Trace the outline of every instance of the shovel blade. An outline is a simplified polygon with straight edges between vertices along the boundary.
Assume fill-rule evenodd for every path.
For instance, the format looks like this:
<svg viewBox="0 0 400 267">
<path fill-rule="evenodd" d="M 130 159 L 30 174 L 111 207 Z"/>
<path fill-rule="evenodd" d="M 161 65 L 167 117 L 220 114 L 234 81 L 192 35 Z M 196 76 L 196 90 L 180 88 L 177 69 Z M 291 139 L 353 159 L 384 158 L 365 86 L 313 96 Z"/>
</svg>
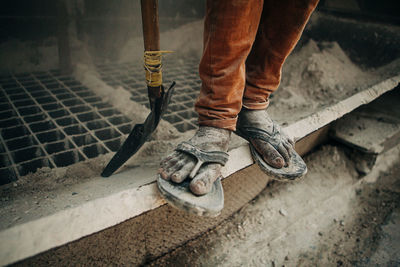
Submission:
<svg viewBox="0 0 400 267">
<path fill-rule="evenodd" d="M 154 103 L 153 108 L 143 124 L 139 124 L 135 125 L 131 132 L 121 147 L 113 157 L 107 165 L 101 174 L 102 177 L 108 177 L 111 175 L 139 150 L 142 146 L 150 137 L 158 125 L 163 115 L 167 109 L 170 99 L 172 95 L 175 82 L 173 82 L 169 89 Z"/>
<path fill-rule="evenodd" d="M 128 137 L 121 147 L 109 162 L 106 167 L 100 175 L 104 177 L 108 177 L 111 175 L 124 163 L 132 156 L 138 151 L 145 142 L 147 138 L 144 135 L 143 124 L 136 124 Z"/>
</svg>

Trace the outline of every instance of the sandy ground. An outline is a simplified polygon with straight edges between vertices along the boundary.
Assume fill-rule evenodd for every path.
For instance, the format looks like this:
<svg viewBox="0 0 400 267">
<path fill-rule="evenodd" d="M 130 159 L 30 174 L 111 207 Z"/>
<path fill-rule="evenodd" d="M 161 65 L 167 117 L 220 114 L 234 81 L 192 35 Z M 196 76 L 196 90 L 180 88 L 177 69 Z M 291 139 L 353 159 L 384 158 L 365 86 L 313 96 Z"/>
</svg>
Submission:
<svg viewBox="0 0 400 267">
<path fill-rule="evenodd" d="M 364 178 L 356 173 L 352 162 L 340 147 L 325 146 L 306 158 L 310 171 L 303 180 L 297 183 L 272 183 L 261 194 L 226 221 L 211 231 L 150 263 L 149 266 L 355 266 L 398 266 L 400 262 L 400 238 L 399 234 L 400 222 L 400 167 L 396 164 L 389 167 L 387 162 L 397 163 L 400 155 L 400 147 L 395 148 L 379 159 L 375 171 Z"/>
</svg>

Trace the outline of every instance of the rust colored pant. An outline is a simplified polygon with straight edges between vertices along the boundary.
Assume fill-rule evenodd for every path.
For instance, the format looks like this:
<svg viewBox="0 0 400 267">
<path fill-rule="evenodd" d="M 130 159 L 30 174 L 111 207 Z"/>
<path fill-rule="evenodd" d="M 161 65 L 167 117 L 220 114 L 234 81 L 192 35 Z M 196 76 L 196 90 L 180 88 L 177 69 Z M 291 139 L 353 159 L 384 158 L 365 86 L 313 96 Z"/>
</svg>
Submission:
<svg viewBox="0 0 400 267">
<path fill-rule="evenodd" d="M 195 108 L 199 115 L 199 124 L 203 126 L 210 126 L 232 130 L 236 129 L 237 116 L 243 106 L 249 109 L 265 109 L 268 105 L 268 96 L 279 87 L 282 66 L 285 60 L 297 43 L 310 16 L 319 1 L 317 0 L 207 0 L 204 33 L 204 48 L 199 70 L 202 86 Z"/>
</svg>

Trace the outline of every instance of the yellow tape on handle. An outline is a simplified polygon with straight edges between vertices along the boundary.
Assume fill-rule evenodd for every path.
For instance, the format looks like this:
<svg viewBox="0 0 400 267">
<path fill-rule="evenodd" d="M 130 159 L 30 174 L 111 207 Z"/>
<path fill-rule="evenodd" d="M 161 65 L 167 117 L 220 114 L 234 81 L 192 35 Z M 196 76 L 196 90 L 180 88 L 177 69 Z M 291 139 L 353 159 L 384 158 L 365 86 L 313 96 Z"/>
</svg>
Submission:
<svg viewBox="0 0 400 267">
<path fill-rule="evenodd" d="M 172 53 L 172 51 L 145 51 L 144 54 L 144 63 L 146 82 L 148 86 L 153 87 L 157 87 L 162 85 L 162 55 L 168 53 Z"/>
</svg>

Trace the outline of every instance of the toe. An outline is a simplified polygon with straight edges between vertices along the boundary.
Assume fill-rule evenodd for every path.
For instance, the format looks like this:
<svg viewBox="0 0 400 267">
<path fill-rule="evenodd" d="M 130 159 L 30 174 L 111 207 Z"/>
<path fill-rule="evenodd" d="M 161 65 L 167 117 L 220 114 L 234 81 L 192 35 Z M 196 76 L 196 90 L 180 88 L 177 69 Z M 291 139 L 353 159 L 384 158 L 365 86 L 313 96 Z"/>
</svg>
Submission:
<svg viewBox="0 0 400 267">
<path fill-rule="evenodd" d="M 171 160 L 175 158 L 178 158 L 181 153 L 180 152 L 174 151 L 174 152 L 170 154 L 166 157 L 160 162 L 160 166 L 162 166 L 166 164 Z"/>
<path fill-rule="evenodd" d="M 283 158 L 284 158 L 285 162 L 285 167 L 289 165 L 290 159 L 290 155 L 288 149 L 281 143 L 278 147 L 278 151 Z"/>
<path fill-rule="evenodd" d="M 190 189 L 194 195 L 202 195 L 206 194 L 210 192 L 215 181 L 220 175 L 221 165 L 217 164 L 207 164 L 199 170 L 199 174 L 191 181 L 190 185 Z"/>
<path fill-rule="evenodd" d="M 293 147 L 292 143 L 287 142 L 283 142 L 283 145 L 287 151 L 289 155 L 289 158 L 291 158 L 294 151 L 294 147 Z"/>
<path fill-rule="evenodd" d="M 172 174 L 176 172 L 182 168 L 187 162 L 186 159 L 182 159 L 178 161 L 173 165 L 166 169 L 164 169 L 164 174 L 165 178 L 163 177 L 164 179 L 169 180 L 171 179 Z"/>
<path fill-rule="evenodd" d="M 176 163 L 184 158 L 184 155 L 181 154 L 183 153 L 175 152 L 174 152 L 160 163 L 160 168 L 164 169 L 165 170 L 170 168 L 176 164 L 178 164 Z"/>
<path fill-rule="evenodd" d="M 251 140 L 251 142 L 256 149 L 258 153 L 262 156 L 265 162 L 269 165 L 275 168 L 280 168 L 284 167 L 285 163 L 285 161 L 281 154 L 270 144 L 269 143 L 259 139 L 254 139 L 256 140 Z"/>
<path fill-rule="evenodd" d="M 282 138 L 283 141 L 284 139 L 284 143 L 288 143 L 290 145 L 294 148 L 295 147 L 295 143 L 293 139 L 290 137 L 289 136 L 286 132 L 282 130 L 281 132 Z"/>
<path fill-rule="evenodd" d="M 163 168 L 160 167 L 157 172 L 160 176 L 162 179 L 167 180 L 168 180 L 169 177 L 168 177 Z"/>
<path fill-rule="evenodd" d="M 295 148 L 295 143 L 293 139 L 292 138 L 288 138 L 287 140 L 289 144 L 290 144 L 292 148 Z"/>
<path fill-rule="evenodd" d="M 175 154 L 173 153 L 174 154 L 172 158 L 172 154 L 168 161 L 164 161 L 162 162 L 160 167 L 158 170 L 158 172 L 163 179 L 168 180 L 169 180 L 172 174 L 184 166 L 185 160 L 185 156 L 180 153 L 179 154 Z"/>
<path fill-rule="evenodd" d="M 180 183 L 186 179 L 189 175 L 191 171 L 194 167 L 195 166 L 195 162 L 192 159 L 188 158 L 187 158 L 184 163 L 183 167 L 178 170 L 171 175 L 171 179 L 173 182 Z"/>
</svg>

